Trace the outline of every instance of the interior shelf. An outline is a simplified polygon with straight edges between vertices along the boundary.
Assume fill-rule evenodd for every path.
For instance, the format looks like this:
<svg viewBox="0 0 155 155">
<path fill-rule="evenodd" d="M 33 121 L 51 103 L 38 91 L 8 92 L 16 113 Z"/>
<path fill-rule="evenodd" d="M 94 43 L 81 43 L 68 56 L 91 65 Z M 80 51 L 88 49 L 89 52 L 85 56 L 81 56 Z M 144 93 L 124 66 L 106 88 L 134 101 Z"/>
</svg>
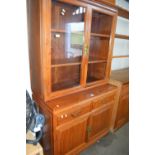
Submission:
<svg viewBox="0 0 155 155">
<path fill-rule="evenodd" d="M 51 29 L 51 32 L 58 33 L 70 33 L 77 34 L 81 35 L 83 32 L 82 31 L 80 32 L 75 31 L 67 32 L 66 30 L 62 29 Z"/>
<path fill-rule="evenodd" d="M 106 63 L 108 61 L 104 60 L 92 60 L 87 62 L 90 64 L 97 63 Z"/>
<path fill-rule="evenodd" d="M 118 11 L 118 16 L 125 17 L 123 18 L 129 19 L 129 10 L 123 8 L 119 6 L 116 6 L 116 7 Z"/>
<path fill-rule="evenodd" d="M 94 77 L 89 76 L 87 79 L 87 83 L 89 83 L 94 82 L 100 80 Z"/>
<path fill-rule="evenodd" d="M 58 64 L 54 64 L 53 63 L 52 68 L 57 67 L 71 66 L 77 65 L 81 65 L 81 63 L 79 62 L 75 62 L 77 63 L 70 63 Z M 108 61 L 104 60 L 95 60 L 93 61 L 88 61 L 89 64 L 98 63 L 104 63 Z"/>
<path fill-rule="evenodd" d="M 53 84 L 52 90 L 55 91 L 61 90 L 73 87 L 78 86 L 79 86 L 79 82 L 73 81 L 67 81 L 65 82 Z"/>
<path fill-rule="evenodd" d="M 55 65 L 62 65 L 66 64 L 70 65 L 74 64 L 72 65 L 76 64 L 74 65 L 82 63 L 81 62 L 82 56 L 76 56 L 78 57 L 68 58 L 64 57 L 60 59 L 52 59 L 52 63 L 53 67 Z"/>
<path fill-rule="evenodd" d="M 106 38 L 110 38 L 110 35 L 106 34 L 105 34 L 91 33 L 91 36 L 102 37 Z M 58 33 L 69 33 L 65 30 L 61 29 L 51 29 L 51 32 Z M 77 31 L 73 32 L 75 31 L 71 32 L 72 33 L 77 34 L 81 34 L 81 32 L 75 32 Z"/>
<path fill-rule="evenodd" d="M 104 34 L 91 33 L 91 36 L 99 37 L 110 38 L 110 35 Z"/>
<path fill-rule="evenodd" d="M 82 63 L 78 62 L 76 63 L 70 63 L 60 64 L 56 64 L 52 65 L 52 68 L 57 67 L 62 67 L 69 66 L 80 65 Z"/>
<path fill-rule="evenodd" d="M 129 36 L 128 35 L 116 34 L 115 33 L 115 38 L 125 39 L 129 39 Z"/>
<path fill-rule="evenodd" d="M 51 29 L 51 32 L 56 32 L 61 33 L 65 33 L 66 31 L 62 29 Z"/>
</svg>

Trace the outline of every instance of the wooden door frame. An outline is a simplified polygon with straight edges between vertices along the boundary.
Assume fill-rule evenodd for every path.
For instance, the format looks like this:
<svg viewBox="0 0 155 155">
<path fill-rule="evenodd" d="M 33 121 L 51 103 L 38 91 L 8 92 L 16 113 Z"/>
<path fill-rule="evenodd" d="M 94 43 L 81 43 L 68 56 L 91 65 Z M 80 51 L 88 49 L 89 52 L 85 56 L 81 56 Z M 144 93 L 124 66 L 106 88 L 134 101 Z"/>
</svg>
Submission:
<svg viewBox="0 0 155 155">
<path fill-rule="evenodd" d="M 75 148 L 71 150 L 66 154 L 70 154 L 71 152 L 75 153 L 73 152 L 79 152 L 77 151 L 82 149 L 81 148 L 85 147 L 87 144 L 87 128 L 88 124 L 89 114 L 85 114 L 87 115 L 84 115 L 80 117 L 79 117 L 73 121 L 71 121 L 69 122 L 59 126 L 55 128 L 55 134 L 54 134 L 56 139 L 55 146 L 56 150 L 54 150 L 55 155 L 56 154 L 59 154 L 60 152 L 59 153 L 60 149 L 60 144 L 58 144 L 60 141 L 60 132 L 64 130 L 68 129 L 73 126 L 77 124 L 82 122 L 86 122 L 86 134 L 85 132 L 86 136 L 85 139 L 85 143 L 80 144 L 80 145 Z"/>
</svg>

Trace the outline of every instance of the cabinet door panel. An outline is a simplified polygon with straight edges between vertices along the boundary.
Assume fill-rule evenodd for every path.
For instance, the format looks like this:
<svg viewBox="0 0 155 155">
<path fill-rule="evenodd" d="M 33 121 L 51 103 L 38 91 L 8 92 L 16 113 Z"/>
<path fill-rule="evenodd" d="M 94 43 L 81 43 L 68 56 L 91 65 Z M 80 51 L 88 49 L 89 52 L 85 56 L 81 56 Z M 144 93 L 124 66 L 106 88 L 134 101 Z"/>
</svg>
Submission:
<svg viewBox="0 0 155 155">
<path fill-rule="evenodd" d="M 109 106 L 105 108 L 100 108 L 99 110 L 94 112 L 94 115 L 93 113 L 90 120 L 89 129 L 91 131 L 88 131 L 88 139 L 92 139 L 97 136 L 105 132 L 106 134 L 108 130 L 109 132 L 111 122 L 112 108 L 112 106 Z"/>
<path fill-rule="evenodd" d="M 80 118 L 74 121 L 74 123 L 66 124 L 63 126 L 57 129 L 57 134 L 56 132 L 57 138 L 57 154 L 59 155 L 63 155 L 71 152 L 72 151 L 77 149 L 84 145 L 85 145 L 86 141 L 86 135 L 87 125 L 87 121 L 88 117 L 87 117 L 80 119 Z"/>
<path fill-rule="evenodd" d="M 84 42 L 85 22 L 85 18 L 86 8 L 68 3 L 52 0 L 52 6 L 51 13 L 52 17 L 51 24 L 51 39 L 52 37 L 51 43 L 52 41 L 51 53 L 52 57 L 51 62 L 52 67 L 51 72 L 52 74 L 51 79 L 52 87 L 52 91 L 58 91 L 78 86 L 80 85 L 81 73 L 82 68 L 81 63 L 82 65 L 83 49 Z"/>
<path fill-rule="evenodd" d="M 93 10 L 92 13 L 91 32 L 90 39 L 89 58 L 88 64 L 87 79 L 87 83 L 96 82 L 96 81 L 105 80 L 106 76 L 106 71 L 109 51 L 110 40 L 110 36 L 112 32 L 112 26 L 113 20 L 112 16 L 104 13 Z"/>
</svg>

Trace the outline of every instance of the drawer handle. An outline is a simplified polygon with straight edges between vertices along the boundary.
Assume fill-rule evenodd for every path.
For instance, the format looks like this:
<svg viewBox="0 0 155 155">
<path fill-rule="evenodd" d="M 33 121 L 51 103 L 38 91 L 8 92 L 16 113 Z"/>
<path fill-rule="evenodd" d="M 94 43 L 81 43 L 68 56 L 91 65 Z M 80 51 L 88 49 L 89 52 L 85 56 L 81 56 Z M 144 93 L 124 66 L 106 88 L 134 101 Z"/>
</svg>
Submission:
<svg viewBox="0 0 155 155">
<path fill-rule="evenodd" d="M 80 115 L 81 111 L 82 110 L 75 112 L 71 114 L 72 117 L 76 117 Z"/>
</svg>

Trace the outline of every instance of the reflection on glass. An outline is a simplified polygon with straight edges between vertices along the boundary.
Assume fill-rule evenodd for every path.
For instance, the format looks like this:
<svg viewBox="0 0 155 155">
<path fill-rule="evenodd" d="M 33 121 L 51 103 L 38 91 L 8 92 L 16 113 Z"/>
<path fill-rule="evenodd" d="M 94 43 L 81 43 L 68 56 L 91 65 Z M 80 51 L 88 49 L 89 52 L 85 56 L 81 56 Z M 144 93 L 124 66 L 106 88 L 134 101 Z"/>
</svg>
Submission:
<svg viewBox="0 0 155 155">
<path fill-rule="evenodd" d="M 67 31 L 66 36 L 65 42 L 66 46 L 64 47 L 66 47 L 65 51 L 66 55 L 66 58 L 73 58 L 80 57 L 82 56 L 82 52 L 84 37 L 83 39 L 84 23 L 82 22 L 80 23 L 72 23 L 66 24 L 66 33 Z"/>
<path fill-rule="evenodd" d="M 53 2 L 52 9 L 52 16 L 53 14 L 52 23 L 52 64 L 57 64 L 72 63 L 76 62 L 81 63 L 82 53 L 83 46 L 84 40 L 84 16 L 86 9 L 82 7 L 79 7 L 72 5 L 59 2 Z"/>
<path fill-rule="evenodd" d="M 84 16 L 86 9 L 82 7 L 52 0 L 52 23 L 52 28 L 51 26 L 52 32 L 51 36 L 52 40 L 52 47 L 51 51 L 52 57 L 52 68 L 51 73 L 52 87 L 52 91 L 57 91 L 66 89 L 81 85 L 80 84 L 81 62 L 83 45 L 84 43 Z"/>
</svg>

